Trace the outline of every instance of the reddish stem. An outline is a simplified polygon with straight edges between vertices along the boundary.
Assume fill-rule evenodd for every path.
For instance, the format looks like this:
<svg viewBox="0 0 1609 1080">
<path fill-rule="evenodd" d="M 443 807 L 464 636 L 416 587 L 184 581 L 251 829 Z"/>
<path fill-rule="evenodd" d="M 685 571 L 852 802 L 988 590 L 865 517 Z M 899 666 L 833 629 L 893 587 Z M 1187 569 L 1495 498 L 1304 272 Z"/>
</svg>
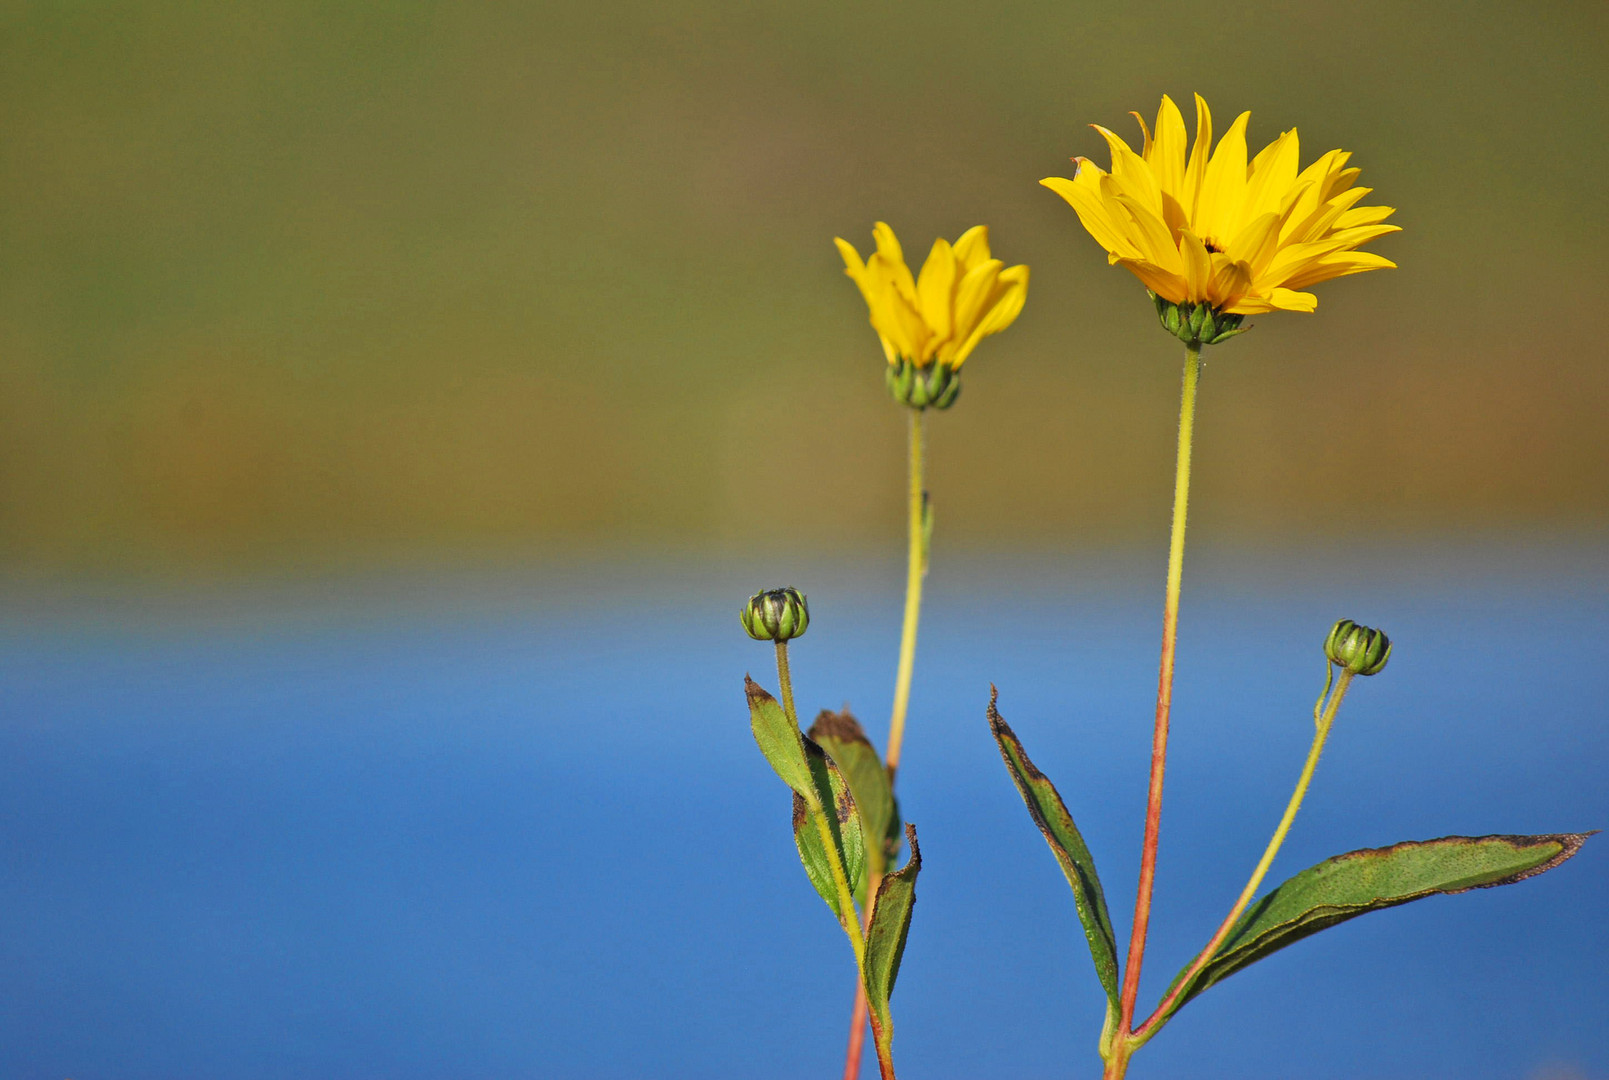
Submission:
<svg viewBox="0 0 1609 1080">
<path fill-rule="evenodd" d="M 864 987 L 857 978 L 857 987 L 852 1012 L 852 1017 L 843 1080 L 859 1080 L 863 1047 L 869 1012 Z"/>
<path fill-rule="evenodd" d="M 1199 346 L 1188 349 L 1183 378 L 1177 452 L 1175 485 L 1158 686 L 1144 840 L 1134 919 L 1126 961 L 1114 1046 L 1121 1048 L 1113 1057 L 1126 1065 L 1126 1045 L 1131 1033 L 1145 949 L 1159 843 L 1160 821 L 1168 738 L 1191 467 L 1195 402 L 1200 369 Z"/>
<path fill-rule="evenodd" d="M 1177 623 L 1176 600 L 1165 612 L 1147 808 L 1141 865 L 1133 927 L 1125 967 L 1125 976 L 1120 999 L 1119 1034 L 1125 1035 L 1131 1032 L 1148 929 L 1159 844 L 1160 821 L 1170 715 Z"/>
</svg>

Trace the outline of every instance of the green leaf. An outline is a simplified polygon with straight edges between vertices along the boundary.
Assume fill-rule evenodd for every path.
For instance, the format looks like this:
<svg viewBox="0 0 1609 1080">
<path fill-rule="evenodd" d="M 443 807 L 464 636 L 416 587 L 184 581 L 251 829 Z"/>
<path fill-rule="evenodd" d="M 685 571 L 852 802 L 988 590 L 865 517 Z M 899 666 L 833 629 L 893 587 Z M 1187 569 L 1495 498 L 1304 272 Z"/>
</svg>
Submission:
<svg viewBox="0 0 1609 1080">
<path fill-rule="evenodd" d="M 1583 834 L 1455 836 L 1350 852 L 1328 859 L 1290 878 L 1247 909 L 1211 958 L 1172 1003 L 1164 1019 L 1208 987 L 1285 946 L 1360 915 L 1439 894 L 1449 894 L 1516 883 L 1556 867 L 1573 856 L 1592 833 Z"/>
<path fill-rule="evenodd" d="M 921 867 L 921 856 L 914 826 L 907 824 L 905 830 L 910 846 L 910 857 L 903 869 L 884 877 L 876 895 L 871 924 L 867 936 L 863 976 L 868 1002 L 880 1041 L 891 1037 L 892 1027 L 889 1003 L 903 955 L 915 900 L 915 883 Z"/>
<path fill-rule="evenodd" d="M 1013 780 L 1034 821 L 1043 834 L 1074 893 L 1075 904 L 1099 978 L 1114 1012 L 1119 1008 L 1119 972 L 1116 945 L 1110 917 L 1093 859 L 1054 785 L 1032 763 L 1019 740 L 996 709 L 998 693 L 992 686 L 988 715 L 990 726 Z"/>
<path fill-rule="evenodd" d="M 808 736 L 822 747 L 842 771 L 859 814 L 866 844 L 868 877 L 881 877 L 896 859 L 901 839 L 901 826 L 898 809 L 886 767 L 856 719 L 847 711 L 836 713 L 823 709 L 809 729 Z M 856 899 L 864 904 L 864 891 L 857 891 Z"/>
<path fill-rule="evenodd" d="M 811 883 L 843 925 L 858 917 L 852 906 L 848 912 L 843 910 L 827 849 L 822 838 L 818 818 L 825 820 L 852 892 L 859 893 L 864 887 L 867 863 L 861 824 L 851 791 L 841 771 L 816 743 L 805 739 L 803 743 L 823 811 L 815 811 L 796 793 L 793 799 L 793 832 L 801 859 Z"/>
<path fill-rule="evenodd" d="M 807 759 L 802 733 L 775 698 L 751 679 L 745 675 L 745 689 L 751 717 L 751 728 L 761 750 L 781 779 L 799 795 L 809 799 L 815 795 L 816 788 Z"/>
</svg>

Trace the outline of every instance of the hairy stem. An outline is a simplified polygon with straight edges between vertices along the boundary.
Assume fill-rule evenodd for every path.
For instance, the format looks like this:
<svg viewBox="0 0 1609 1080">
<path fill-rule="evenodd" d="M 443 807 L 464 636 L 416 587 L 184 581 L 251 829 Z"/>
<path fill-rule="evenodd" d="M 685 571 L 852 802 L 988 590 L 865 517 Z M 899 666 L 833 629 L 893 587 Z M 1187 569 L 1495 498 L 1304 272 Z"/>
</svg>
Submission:
<svg viewBox="0 0 1609 1080">
<path fill-rule="evenodd" d="M 822 842 L 829 864 L 841 910 L 848 913 L 840 922 L 851 941 L 858 973 L 862 967 L 864 959 L 864 939 L 853 898 L 853 891 L 833 836 L 827 814 L 836 812 L 836 808 L 824 806 L 813 792 L 807 798 L 807 805 Z M 785 714 L 797 727 L 797 714 L 794 700 L 786 642 L 779 641 L 775 644 L 780 693 Z"/>
<path fill-rule="evenodd" d="M 882 1080 L 895 1080 L 891 1046 L 892 1032 L 881 1025 L 874 1016 L 872 1020 L 873 1034 L 879 1067 L 879 1075 Z"/>
<path fill-rule="evenodd" d="M 923 586 L 927 560 L 925 527 L 924 444 L 924 410 L 911 409 L 909 419 L 907 516 L 908 522 L 908 558 L 905 607 L 893 705 L 885 760 L 891 786 L 897 771 L 901 754 L 912 679 Z M 859 1074 L 869 1010 L 863 984 L 857 986 L 846 1053 L 844 1080 L 856 1080 Z M 881 877 L 874 875 L 868 883 L 868 900 L 863 922 L 869 930 L 872 904 Z M 882 1060 L 884 1047 L 878 1042 L 880 1066 L 888 1077 L 892 1075 L 892 1064 Z"/>
<path fill-rule="evenodd" d="M 913 671 L 926 561 L 924 534 L 924 410 L 912 409 L 910 413 L 908 469 L 908 565 L 904 616 L 894 698 L 886 756 L 887 769 L 892 779 L 900 760 Z"/>
<path fill-rule="evenodd" d="M 1159 841 L 1160 821 L 1168 736 L 1191 467 L 1194 415 L 1200 368 L 1200 347 L 1188 348 L 1183 377 L 1176 463 L 1176 475 L 1151 765 L 1142 859 L 1134 917 L 1125 967 L 1113 1061 L 1126 1068 L 1128 1038 L 1131 1032 L 1147 936 Z"/>
<path fill-rule="evenodd" d="M 775 646 L 776 660 L 779 682 L 779 688 L 786 716 L 794 723 L 795 727 L 799 726 L 794 701 L 787 645 L 785 641 L 776 641 Z"/>
<path fill-rule="evenodd" d="M 865 1036 L 869 1015 L 869 1008 L 864 982 L 857 981 L 853 1005 L 843 1080 L 856 1080 L 859 1076 Z M 866 892 L 867 899 L 862 916 L 863 929 L 868 935 L 874 910 L 875 898 L 883 876 L 877 873 L 869 873 Z"/>
</svg>

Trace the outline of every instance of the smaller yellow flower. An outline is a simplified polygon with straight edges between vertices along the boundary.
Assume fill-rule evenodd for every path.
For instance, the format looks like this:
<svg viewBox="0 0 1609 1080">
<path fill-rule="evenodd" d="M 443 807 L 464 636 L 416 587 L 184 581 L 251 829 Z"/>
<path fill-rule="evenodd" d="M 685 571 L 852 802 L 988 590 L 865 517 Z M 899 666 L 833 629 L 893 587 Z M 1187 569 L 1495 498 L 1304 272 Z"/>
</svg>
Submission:
<svg viewBox="0 0 1609 1080">
<path fill-rule="evenodd" d="M 942 238 L 936 240 L 917 278 L 913 278 L 894 233 L 886 223 L 877 222 L 873 230 L 877 250 L 864 262 L 854 247 L 841 238 L 834 238 L 849 277 L 855 281 L 868 305 L 871 325 L 877 331 L 890 366 L 904 361 L 922 369 L 936 361 L 945 368 L 959 368 L 983 337 L 1003 330 L 1015 320 L 1024 305 L 1030 273 L 1026 265 L 1008 267 L 991 256 L 986 226 L 969 228 L 953 245 Z"/>
</svg>

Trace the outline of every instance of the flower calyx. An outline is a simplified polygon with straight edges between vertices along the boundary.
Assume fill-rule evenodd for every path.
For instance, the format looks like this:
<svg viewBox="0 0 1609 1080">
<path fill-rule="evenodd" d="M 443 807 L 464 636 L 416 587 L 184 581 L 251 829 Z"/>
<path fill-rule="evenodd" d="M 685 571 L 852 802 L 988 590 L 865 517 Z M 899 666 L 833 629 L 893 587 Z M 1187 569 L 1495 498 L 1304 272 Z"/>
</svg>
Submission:
<svg viewBox="0 0 1609 1080">
<path fill-rule="evenodd" d="M 1162 327 L 1194 350 L 1206 345 L 1216 345 L 1252 328 L 1242 325 L 1245 316 L 1221 311 L 1205 303 L 1173 302 L 1155 293 L 1151 293 Z"/>
<path fill-rule="evenodd" d="M 1329 660 L 1353 675 L 1368 676 L 1376 674 L 1386 666 L 1392 652 L 1392 644 L 1384 632 L 1344 619 L 1336 623 L 1325 640 L 1324 651 Z"/>
<path fill-rule="evenodd" d="M 803 635 L 809 625 L 809 612 L 806 597 L 797 588 L 787 587 L 757 592 L 740 611 L 740 619 L 749 636 L 757 640 L 781 643 Z"/>
<path fill-rule="evenodd" d="M 956 401 L 961 389 L 960 368 L 938 361 L 920 367 L 902 356 L 886 366 L 885 380 L 891 394 L 895 400 L 913 409 L 947 409 Z"/>
</svg>

